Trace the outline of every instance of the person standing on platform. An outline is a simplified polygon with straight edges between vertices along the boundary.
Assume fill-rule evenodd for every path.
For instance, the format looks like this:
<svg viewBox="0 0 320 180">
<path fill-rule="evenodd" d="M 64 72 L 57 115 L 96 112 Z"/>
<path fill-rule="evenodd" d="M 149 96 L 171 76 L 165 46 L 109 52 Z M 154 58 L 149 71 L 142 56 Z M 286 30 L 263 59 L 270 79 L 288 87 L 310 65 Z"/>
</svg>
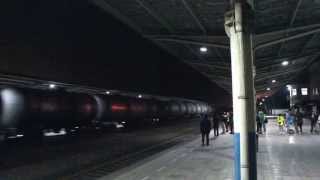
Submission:
<svg viewBox="0 0 320 180">
<path fill-rule="evenodd" d="M 233 117 L 233 113 L 232 110 L 229 114 L 229 124 L 230 134 L 233 134 L 234 132 L 233 133 L 234 129 L 234 122 Z"/>
<path fill-rule="evenodd" d="M 317 123 L 318 115 L 317 113 L 313 111 L 311 115 L 311 120 L 310 118 L 311 124 L 310 123 L 311 126 L 310 131 L 312 134 L 315 129 Z"/>
<path fill-rule="evenodd" d="M 277 122 L 279 126 L 279 130 L 280 134 L 283 134 L 284 132 L 284 128 L 285 120 L 284 115 L 280 114 L 279 114 L 277 118 Z"/>
<path fill-rule="evenodd" d="M 266 126 L 268 122 L 268 118 L 267 120 L 266 115 L 263 111 L 262 114 L 263 112 L 262 125 L 264 133 L 266 133 Z"/>
<path fill-rule="evenodd" d="M 204 116 L 200 122 L 200 129 L 202 137 L 202 146 L 204 146 L 205 144 L 205 138 L 206 140 L 206 144 L 208 147 L 209 145 L 209 136 L 211 129 L 211 123 L 208 117 L 208 115 L 204 115 Z"/>
<path fill-rule="evenodd" d="M 219 136 L 219 125 L 221 120 L 219 114 L 220 113 L 215 113 L 213 118 L 213 122 L 214 136 Z"/>
<path fill-rule="evenodd" d="M 262 134 L 262 126 L 259 115 L 259 112 L 257 112 L 256 117 L 257 132 L 257 133 Z"/>
<path fill-rule="evenodd" d="M 227 132 L 228 132 L 228 127 L 229 129 L 228 125 L 229 127 L 228 118 L 228 113 L 226 112 L 224 112 L 223 116 L 223 120 L 225 129 L 224 133 Z"/>
<path fill-rule="evenodd" d="M 260 124 L 260 128 L 258 132 L 261 134 L 262 134 L 262 127 L 265 134 L 266 131 L 265 118 L 264 112 L 263 114 L 263 111 L 259 111 L 258 114 L 258 120 Z"/>
<path fill-rule="evenodd" d="M 296 132 L 302 134 L 302 130 L 303 120 L 303 116 L 301 112 L 300 112 L 298 108 L 295 115 L 296 117 Z"/>
<path fill-rule="evenodd" d="M 287 121 L 286 119 L 287 126 L 287 130 L 288 134 L 293 134 L 294 132 L 294 127 L 296 123 L 295 121 L 295 117 L 291 111 L 289 111 L 289 113 L 287 115 Z"/>
</svg>

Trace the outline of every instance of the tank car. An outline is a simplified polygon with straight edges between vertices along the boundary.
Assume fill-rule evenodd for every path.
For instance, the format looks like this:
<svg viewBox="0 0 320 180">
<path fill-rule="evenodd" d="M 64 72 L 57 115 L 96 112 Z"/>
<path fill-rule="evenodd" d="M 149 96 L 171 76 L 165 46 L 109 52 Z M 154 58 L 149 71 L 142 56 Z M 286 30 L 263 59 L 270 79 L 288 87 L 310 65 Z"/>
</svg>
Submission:
<svg viewBox="0 0 320 180">
<path fill-rule="evenodd" d="M 81 93 L 73 93 L 56 90 L 42 90 L 15 88 L 2 88 L 0 91 L 0 136 L 22 133 L 28 136 L 40 136 L 45 129 L 50 129 L 57 132 L 64 128 L 68 131 L 76 127 L 101 126 L 101 125 L 116 122 L 131 125 L 159 121 L 159 119 L 168 120 L 184 119 L 186 117 L 193 117 L 200 114 L 210 113 L 210 105 L 201 102 L 184 100 L 159 100 L 155 98 L 136 98 L 116 95 L 112 96 L 106 95 L 93 95 Z"/>
<path fill-rule="evenodd" d="M 75 126 L 90 125 L 92 119 L 96 116 L 97 105 L 95 100 L 89 95 L 68 93 L 57 91 L 46 91 L 30 89 L 4 88 L 0 90 L 0 104 L 1 108 L 0 127 L 2 134 L 10 135 L 11 134 L 16 134 L 20 132 L 26 135 L 41 135 L 43 129 L 53 129 L 54 131 L 58 131 L 62 128 L 71 128 Z"/>
</svg>

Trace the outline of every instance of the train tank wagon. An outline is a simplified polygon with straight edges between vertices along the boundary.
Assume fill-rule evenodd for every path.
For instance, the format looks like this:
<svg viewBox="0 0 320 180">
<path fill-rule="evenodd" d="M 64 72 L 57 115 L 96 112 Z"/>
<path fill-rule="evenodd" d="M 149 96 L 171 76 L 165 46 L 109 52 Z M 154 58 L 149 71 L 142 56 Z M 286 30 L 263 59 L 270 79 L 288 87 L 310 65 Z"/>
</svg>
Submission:
<svg viewBox="0 0 320 180">
<path fill-rule="evenodd" d="M 25 135 L 36 136 L 42 135 L 42 131 L 46 129 L 51 129 L 56 132 L 63 128 L 70 129 L 77 126 L 90 125 L 92 120 L 96 115 L 97 104 L 93 98 L 89 95 L 83 94 L 67 93 L 63 91 L 47 91 L 30 89 L 6 88 L 2 88 L 0 91 L 1 116 L 0 117 L 0 133 L 7 136 L 22 133 Z"/>
<path fill-rule="evenodd" d="M 21 88 L 8 88 L 0 88 L 0 137 L 4 135 L 8 136 L 20 133 L 29 136 L 40 136 L 44 130 L 52 130 L 56 132 L 64 128 L 69 131 L 77 127 L 94 127 L 101 126 L 105 124 L 111 124 L 115 122 L 125 124 L 126 126 L 150 123 L 154 123 L 160 121 L 175 121 L 179 119 L 192 118 L 200 115 L 209 113 L 212 108 L 207 104 L 202 102 L 190 100 L 165 98 L 166 100 L 160 100 L 155 97 L 139 98 L 116 95 L 104 95 L 100 94 L 94 95 L 82 93 L 72 93 L 61 90 L 40 90 Z"/>
</svg>

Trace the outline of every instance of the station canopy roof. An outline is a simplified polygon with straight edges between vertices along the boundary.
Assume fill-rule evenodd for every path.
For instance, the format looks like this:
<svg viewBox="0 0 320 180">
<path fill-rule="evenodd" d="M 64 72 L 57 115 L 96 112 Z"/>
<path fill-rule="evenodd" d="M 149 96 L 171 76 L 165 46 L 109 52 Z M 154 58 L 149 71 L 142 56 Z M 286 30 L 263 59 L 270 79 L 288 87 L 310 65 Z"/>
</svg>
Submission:
<svg viewBox="0 0 320 180">
<path fill-rule="evenodd" d="M 91 0 L 93 4 L 110 13 L 145 37 L 149 39 L 194 68 L 203 74 L 223 88 L 231 93 L 231 80 L 229 40 L 224 29 L 224 14 L 230 7 L 230 1 L 224 0 Z M 256 73 L 255 86 L 258 94 L 263 95 L 267 95 L 290 82 L 293 79 L 303 70 L 307 68 L 320 57 L 320 0 L 256 0 L 254 3 L 254 34 L 253 38 Z M 206 47 L 208 51 L 204 52 L 199 51 L 201 47 Z M 282 65 L 282 61 L 289 61 L 287 66 Z M 276 84 L 271 81 L 276 79 Z M 267 90 L 268 86 L 271 90 Z"/>
</svg>

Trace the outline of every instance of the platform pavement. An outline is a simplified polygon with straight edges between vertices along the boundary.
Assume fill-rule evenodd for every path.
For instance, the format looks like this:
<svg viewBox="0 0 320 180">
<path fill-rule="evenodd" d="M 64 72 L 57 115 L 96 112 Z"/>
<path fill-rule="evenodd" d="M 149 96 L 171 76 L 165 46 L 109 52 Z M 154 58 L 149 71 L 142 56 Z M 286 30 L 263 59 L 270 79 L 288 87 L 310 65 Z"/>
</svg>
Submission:
<svg viewBox="0 0 320 180">
<path fill-rule="evenodd" d="M 216 139 L 211 137 L 211 145 L 207 147 L 201 147 L 200 138 L 186 144 L 172 148 L 160 154 L 131 166 L 113 173 L 100 179 L 101 180 L 229 180 L 233 179 L 233 146 L 232 135 L 225 134 Z M 258 180 L 320 180 L 320 135 L 311 135 L 309 132 L 309 126 L 304 126 L 305 133 L 301 135 L 280 135 L 277 127 L 275 123 L 270 122 L 267 127 L 267 133 L 259 138 L 258 166 Z"/>
</svg>

